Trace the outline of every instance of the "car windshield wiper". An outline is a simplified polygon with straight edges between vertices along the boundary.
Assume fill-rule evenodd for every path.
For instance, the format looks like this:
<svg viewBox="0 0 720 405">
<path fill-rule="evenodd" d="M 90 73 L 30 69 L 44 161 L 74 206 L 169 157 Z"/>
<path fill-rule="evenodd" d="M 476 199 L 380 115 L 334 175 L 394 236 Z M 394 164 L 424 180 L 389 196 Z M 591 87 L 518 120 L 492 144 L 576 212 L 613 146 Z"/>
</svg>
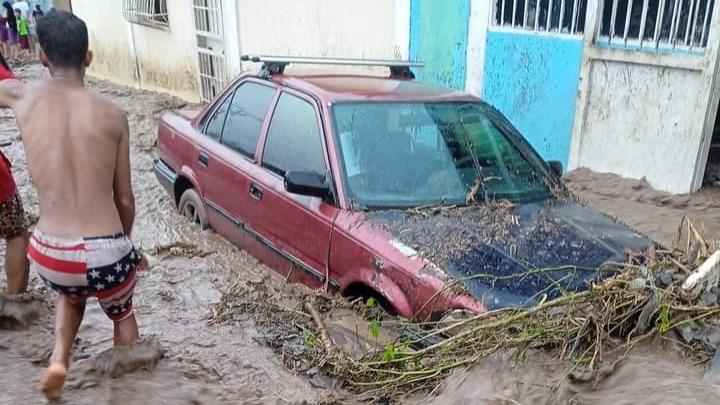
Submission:
<svg viewBox="0 0 720 405">
<path fill-rule="evenodd" d="M 480 164 L 479 158 L 469 137 L 466 137 L 466 145 L 471 156 L 474 170 L 476 174 L 476 178 L 467 195 L 466 196 L 466 204 L 477 203 L 477 194 L 481 189 L 483 192 L 483 201 L 487 201 L 488 199 L 487 193 L 482 172 L 483 168 Z"/>
</svg>

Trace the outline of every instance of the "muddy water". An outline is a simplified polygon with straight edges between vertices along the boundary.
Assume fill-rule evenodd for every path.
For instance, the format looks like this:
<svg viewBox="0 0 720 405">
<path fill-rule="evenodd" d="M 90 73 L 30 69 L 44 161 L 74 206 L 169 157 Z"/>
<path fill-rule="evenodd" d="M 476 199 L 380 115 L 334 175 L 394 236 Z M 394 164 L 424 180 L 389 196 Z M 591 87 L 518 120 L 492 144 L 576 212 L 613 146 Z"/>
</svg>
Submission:
<svg viewBox="0 0 720 405">
<path fill-rule="evenodd" d="M 641 350 L 620 362 L 609 362 L 601 372 L 585 374 L 568 374 L 568 365 L 541 352 L 531 353 L 527 360 L 520 364 L 513 364 L 509 355 L 489 358 L 467 371 L 460 371 L 452 374 L 438 391 L 438 396 L 415 396 L 411 401 L 429 405 L 485 404 L 490 405 L 535 404 L 631 405 L 672 404 L 699 405 L 720 403 L 720 379 L 716 376 L 704 376 L 702 370 L 685 363 L 682 359 L 670 353 L 660 354 L 658 348 L 651 350 Z"/>
<path fill-rule="evenodd" d="M 684 215 L 702 223 L 707 234 L 715 239 L 720 238 L 720 187 L 707 187 L 692 195 L 674 195 L 654 190 L 645 181 L 626 179 L 616 175 L 595 173 L 585 169 L 579 169 L 568 174 L 564 179 L 572 191 L 585 200 L 590 206 L 613 216 L 635 229 L 668 246 L 672 246 L 675 241 L 677 229 Z"/>
<path fill-rule="evenodd" d="M 137 200 L 137 218 L 133 238 L 150 256 L 152 269 L 141 274 L 134 301 L 142 336 L 156 338 L 166 352 L 152 371 L 141 370 L 115 378 L 103 378 L 93 363 L 111 346 L 112 326 L 95 302 L 90 302 L 76 343 L 73 366 L 64 399 L 68 404 L 110 404 L 133 403 L 143 404 L 282 403 L 314 403 L 336 395 L 312 387 L 306 379 L 290 373 L 272 351 L 257 339 L 258 332 L 251 318 L 226 325 L 207 326 L 211 306 L 219 300 L 223 288 L 238 278 L 272 283 L 278 281 L 273 273 L 244 252 L 234 248 L 213 233 L 203 234 L 176 215 L 168 195 L 158 184 L 151 170 L 152 150 L 159 112 L 180 106 L 179 102 L 169 97 L 112 85 L 102 81 L 90 80 L 88 85 L 128 110 L 131 132 L 131 150 L 134 186 Z M 42 303 L 40 317 L 28 328 L 0 331 L 0 403 L 43 403 L 35 389 L 52 345 L 52 296 L 33 273 L 31 277 L 31 291 Z M 0 111 L 0 143 L 14 142 L 3 150 L 13 163 L 17 183 L 31 218 L 37 217 L 37 197 L 29 182 L 22 148 L 14 120 L 9 111 Z M 45 73 L 39 65 L 27 65 L 16 71 L 24 79 L 43 77 Z M 4 273 L 0 278 L 0 290 L 4 289 Z"/>
</svg>

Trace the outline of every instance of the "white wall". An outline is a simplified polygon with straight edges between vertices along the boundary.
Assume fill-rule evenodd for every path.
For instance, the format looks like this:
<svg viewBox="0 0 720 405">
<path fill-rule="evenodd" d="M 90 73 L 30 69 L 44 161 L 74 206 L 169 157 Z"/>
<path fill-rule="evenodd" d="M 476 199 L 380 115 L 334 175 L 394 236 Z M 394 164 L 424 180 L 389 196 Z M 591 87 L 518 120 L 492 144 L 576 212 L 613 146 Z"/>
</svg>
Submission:
<svg viewBox="0 0 720 405">
<path fill-rule="evenodd" d="M 194 30 L 193 13 L 190 1 L 180 0 L 171 0 L 167 2 L 170 25 L 170 30 L 166 31 L 134 24 L 127 24 L 134 31 L 135 47 L 140 70 L 140 80 L 142 88 L 153 90 L 164 90 L 185 99 L 199 101 L 197 56 L 196 49 L 197 45 Z"/>
<path fill-rule="evenodd" d="M 290 0 L 237 0 L 237 6 L 240 46 L 242 53 L 252 54 L 386 59 L 407 58 L 409 49 L 410 0 Z"/>
<path fill-rule="evenodd" d="M 110 80 L 122 84 L 153 90 L 162 90 L 191 101 L 199 101 L 197 72 L 196 45 L 194 34 L 191 5 L 190 1 L 178 0 L 168 1 L 168 11 L 170 23 L 170 30 L 163 30 L 128 23 L 122 16 L 122 0 L 73 0 L 73 12 L 85 21 L 88 27 L 90 38 L 90 45 L 95 57 L 89 73 L 94 76 Z"/>
<path fill-rule="evenodd" d="M 701 72 L 654 66 L 638 65 L 609 61 L 594 61 L 590 72 L 588 94 L 589 102 L 586 114 L 575 167 L 586 167 L 598 172 L 614 172 L 630 178 L 646 178 L 650 185 L 656 188 L 676 193 L 691 192 L 695 163 L 700 144 L 705 108 L 703 98 L 697 96 L 705 92 Z"/>
<path fill-rule="evenodd" d="M 88 72 L 92 75 L 127 85 L 138 85 L 136 71 L 135 57 L 131 47 L 131 40 L 129 34 L 127 22 L 122 18 L 122 1 L 74 0 L 74 13 L 84 20 L 88 28 L 90 43 L 90 48 L 95 56 Z"/>
<path fill-rule="evenodd" d="M 714 8 L 707 46 L 702 54 L 656 54 L 652 52 L 602 48 L 594 45 L 594 32 L 587 29 L 584 35 L 584 49 L 574 127 L 568 169 L 584 167 L 600 172 L 610 172 L 631 178 L 645 178 L 654 188 L 675 193 L 695 192 L 701 185 L 719 97 L 717 76 L 718 48 L 720 44 L 720 7 Z M 596 26 L 598 0 L 589 0 L 588 5 L 587 27 Z"/>
</svg>

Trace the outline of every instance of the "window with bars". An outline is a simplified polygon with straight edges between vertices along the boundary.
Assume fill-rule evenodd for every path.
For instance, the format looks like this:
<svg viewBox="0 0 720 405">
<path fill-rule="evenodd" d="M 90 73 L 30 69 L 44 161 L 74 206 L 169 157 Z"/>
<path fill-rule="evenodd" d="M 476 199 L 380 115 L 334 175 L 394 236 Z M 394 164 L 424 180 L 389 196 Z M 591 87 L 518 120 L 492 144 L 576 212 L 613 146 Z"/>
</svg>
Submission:
<svg viewBox="0 0 720 405">
<path fill-rule="evenodd" d="M 166 0 L 123 0 L 123 13 L 124 17 L 128 22 L 141 25 L 158 28 L 165 29 L 169 28 L 169 23 Z"/>
<path fill-rule="evenodd" d="M 493 19 L 494 25 L 513 29 L 540 32 L 549 32 L 573 35 L 582 35 L 585 23 L 587 0 L 494 0 L 493 7 Z"/>
<path fill-rule="evenodd" d="M 710 21 L 714 5 L 714 0 L 604 0 L 601 6 L 600 23 L 598 27 L 598 42 L 629 49 L 646 49 L 658 51 L 676 50 L 685 51 L 693 51 L 702 50 L 707 44 Z"/>
</svg>

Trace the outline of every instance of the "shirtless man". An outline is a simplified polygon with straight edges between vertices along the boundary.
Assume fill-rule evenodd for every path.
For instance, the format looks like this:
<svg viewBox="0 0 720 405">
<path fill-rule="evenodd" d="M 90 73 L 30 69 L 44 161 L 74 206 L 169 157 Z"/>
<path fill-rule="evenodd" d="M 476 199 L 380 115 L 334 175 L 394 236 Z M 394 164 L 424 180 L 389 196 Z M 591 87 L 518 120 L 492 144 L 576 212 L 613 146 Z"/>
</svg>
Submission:
<svg viewBox="0 0 720 405">
<path fill-rule="evenodd" d="M 60 399 L 69 364 L 70 350 L 83 317 L 86 298 L 97 297 L 104 312 L 114 323 L 114 344 L 118 346 L 133 344 L 138 338 L 138 329 L 132 308 L 132 298 L 137 270 L 141 265 L 141 256 L 129 239 L 134 219 L 134 198 L 131 185 L 128 126 L 126 115 L 122 110 L 84 87 L 85 70 L 92 60 L 92 54 L 88 50 L 88 35 L 85 23 L 73 14 L 62 11 L 51 11 L 40 20 L 37 28 L 40 46 L 40 62 L 49 69 L 52 78 L 27 84 L 16 81 L 0 81 L 0 106 L 13 108 L 24 143 L 29 170 L 40 199 L 40 218 L 31 238 L 28 253 L 31 265 L 51 288 L 59 293 L 56 303 L 55 343 L 49 366 L 38 387 L 50 399 Z"/>
</svg>

